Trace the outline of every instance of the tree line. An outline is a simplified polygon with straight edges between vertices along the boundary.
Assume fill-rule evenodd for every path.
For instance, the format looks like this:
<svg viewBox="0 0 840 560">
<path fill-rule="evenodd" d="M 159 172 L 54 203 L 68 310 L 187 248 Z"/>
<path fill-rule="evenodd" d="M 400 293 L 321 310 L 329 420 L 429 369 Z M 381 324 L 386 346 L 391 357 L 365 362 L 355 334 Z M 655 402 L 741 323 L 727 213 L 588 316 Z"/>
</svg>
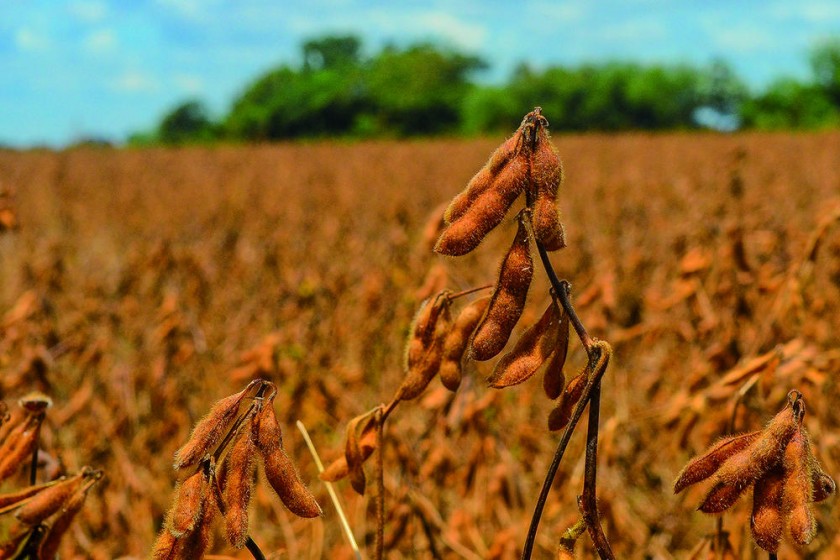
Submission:
<svg viewBox="0 0 840 560">
<path fill-rule="evenodd" d="M 705 66 L 642 64 L 630 62 L 608 62 L 575 66 L 554 66 L 538 70 L 521 63 L 503 85 L 481 85 L 475 78 L 489 65 L 478 57 L 430 43 L 419 43 L 405 47 L 387 46 L 372 56 L 363 56 L 361 39 L 354 36 L 325 36 L 302 43 L 302 65 L 280 65 L 259 76 L 234 99 L 228 113 L 216 119 L 198 98 L 184 101 L 165 114 L 153 130 L 132 135 L 130 144 L 164 143 L 169 144 L 223 141 L 258 141 L 331 137 L 364 138 L 497 133 L 506 130 L 520 117 L 524 107 L 542 106 L 555 131 L 605 131 L 713 128 L 719 130 L 752 129 L 812 129 L 840 125 L 840 38 L 815 45 L 810 54 L 812 78 L 805 82 L 783 77 L 759 92 L 752 92 L 725 61 L 717 60 Z"/>
</svg>

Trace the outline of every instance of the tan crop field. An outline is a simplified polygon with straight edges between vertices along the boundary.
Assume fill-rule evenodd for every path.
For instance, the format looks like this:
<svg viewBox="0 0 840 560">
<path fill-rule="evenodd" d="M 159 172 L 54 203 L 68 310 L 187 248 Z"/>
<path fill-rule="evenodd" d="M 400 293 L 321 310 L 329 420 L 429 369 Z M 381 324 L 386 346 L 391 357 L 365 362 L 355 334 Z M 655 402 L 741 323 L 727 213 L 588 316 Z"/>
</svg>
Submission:
<svg viewBox="0 0 840 560">
<path fill-rule="evenodd" d="M 39 481 L 88 466 L 104 471 L 60 545 L 61 558 L 146 558 L 168 510 L 176 478 L 172 457 L 213 403 L 261 377 L 277 385 L 276 409 L 286 450 L 325 513 L 314 520 L 291 515 L 264 483 L 254 487 L 249 532 L 269 558 L 352 559 L 333 506 L 294 421 L 303 420 L 325 462 L 342 455 L 347 421 L 390 399 L 403 379 L 404 344 L 420 300 L 445 286 L 454 292 L 492 283 L 517 226 L 513 213 L 471 254 L 454 260 L 431 251 L 443 205 L 464 188 L 502 139 L 492 140 L 290 144 L 235 147 L 124 150 L 81 148 L 65 151 L 0 152 L 0 222 L 16 220 L 18 228 L 0 232 L 0 397 L 15 416 L 18 398 L 36 389 L 53 399 L 41 429 Z M 574 305 L 591 335 L 610 342 L 614 353 L 602 385 L 597 497 L 604 529 L 618 558 L 705 558 L 719 518 L 739 558 L 767 558 L 750 539 L 750 504 L 743 499 L 721 517 L 696 511 L 706 485 L 673 495 L 673 482 L 686 462 L 728 432 L 733 409 L 735 432 L 757 431 L 782 408 L 791 389 L 802 392 L 812 449 L 828 474 L 840 476 L 840 132 L 813 134 L 556 135 L 553 139 L 563 159 L 566 175 L 558 199 L 568 247 L 550 254 L 558 276 L 571 280 Z M 486 387 L 493 361 L 468 363 L 458 392 L 449 392 L 436 378 L 416 401 L 405 403 L 390 417 L 384 449 L 385 549 L 387 558 L 517 558 L 559 434 L 546 427 L 553 404 L 536 379 L 501 390 Z M 561 535 L 579 517 L 576 500 L 584 475 L 585 429 L 576 431 L 549 496 L 535 548 L 535 558 L 553 558 Z M 805 549 L 782 543 L 780 558 L 834 558 L 840 548 L 840 512 L 834 497 L 813 507 L 819 530 Z M 374 502 L 342 480 L 335 484 L 362 550 L 371 550 L 375 529 Z M 538 320 L 549 299 L 546 275 L 537 273 L 517 334 Z M 208 558 L 251 557 L 228 545 L 218 522 Z M 582 348 L 572 345 L 566 366 L 567 380 L 586 363 Z M 27 485 L 27 468 L 1 484 L 0 494 Z M 580 559 L 596 556 L 590 540 L 582 537 L 576 550 Z M 0 515 L 0 542 L 9 519 Z"/>
</svg>

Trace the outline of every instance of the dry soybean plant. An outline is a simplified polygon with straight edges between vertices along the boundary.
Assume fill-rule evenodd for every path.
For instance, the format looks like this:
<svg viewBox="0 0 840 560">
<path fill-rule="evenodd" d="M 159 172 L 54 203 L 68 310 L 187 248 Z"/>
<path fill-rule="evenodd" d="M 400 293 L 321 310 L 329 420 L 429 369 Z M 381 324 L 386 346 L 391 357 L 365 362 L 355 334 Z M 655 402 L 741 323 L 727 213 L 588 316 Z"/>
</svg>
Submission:
<svg viewBox="0 0 840 560">
<path fill-rule="evenodd" d="M 218 401 L 206 416 L 196 424 L 189 439 L 175 454 L 174 467 L 180 478 L 172 504 L 151 554 L 155 560 L 197 559 L 202 557 L 210 544 L 214 518 L 218 512 L 224 518 L 225 534 L 229 543 L 236 548 L 246 547 L 256 560 L 265 557 L 248 533 L 248 508 L 257 470 L 256 455 L 261 458 L 266 479 L 288 510 L 300 517 L 309 518 L 320 516 L 322 511 L 316 500 L 300 479 L 295 466 L 284 450 L 281 430 L 275 414 L 273 402 L 277 392 L 274 383 L 255 379 L 243 390 Z"/>
<path fill-rule="evenodd" d="M 52 401 L 42 393 L 32 393 L 19 399 L 20 413 L 12 416 L 4 402 L 0 401 L 0 483 L 13 479 L 26 470 L 29 486 L 0 494 L 0 516 L 11 518 L 0 536 L 0 559 L 22 559 L 53 560 L 57 555 L 62 537 L 66 534 L 75 517 L 83 506 L 89 489 L 103 477 L 102 471 L 84 467 L 74 475 L 52 477 L 48 482 L 37 484 L 40 450 L 40 430 Z"/>
<path fill-rule="evenodd" d="M 729 509 L 749 487 L 753 486 L 753 503 L 750 525 L 753 540 L 774 559 L 785 534 L 794 545 L 805 546 L 811 542 L 817 530 L 811 504 L 825 500 L 835 492 L 835 482 L 823 469 L 812 453 L 808 435 L 804 427 L 805 405 L 800 392 L 794 390 L 789 393 L 787 405 L 762 430 L 726 437 L 717 442 L 703 454 L 691 460 L 680 473 L 674 485 L 674 492 L 678 493 L 691 485 L 710 479 L 712 484 L 698 509 L 704 513 L 719 514 Z M 722 550 L 726 546 L 719 538 L 717 547 Z"/>
<path fill-rule="evenodd" d="M 375 558 L 383 558 L 384 513 L 382 471 L 383 424 L 398 403 L 417 398 L 437 374 L 445 387 L 455 392 L 459 387 L 465 360 L 486 361 L 502 354 L 523 312 L 535 272 L 534 247 L 550 284 L 551 302 L 537 322 L 524 331 L 508 353 L 500 358 L 486 383 L 499 389 L 522 383 L 543 369 L 545 394 L 558 402 L 547 421 L 550 430 L 564 430 L 541 490 L 523 547 L 522 558 L 530 558 L 542 512 L 556 473 L 570 439 L 587 405 L 589 410 L 583 493 L 579 500 L 580 520 L 561 538 L 561 550 L 569 550 L 584 531 L 588 532 L 601 559 L 614 557 L 600 523 L 596 497 L 596 472 L 601 380 L 612 356 L 611 345 L 588 335 L 572 304 L 570 283 L 557 277 L 548 254 L 566 247 L 565 234 L 556 201 L 563 176 L 561 160 L 549 137 L 547 120 L 538 108 L 526 115 L 517 131 L 493 153 L 488 161 L 446 208 L 434 250 L 441 255 L 456 257 L 471 253 L 504 219 L 518 199 L 524 199 L 524 207 L 517 213 L 518 229 L 510 249 L 503 259 L 491 297 L 480 297 L 465 305 L 453 319 L 452 305 L 457 299 L 488 287 L 472 289 L 455 294 L 445 289 L 423 302 L 415 317 L 406 347 L 405 378 L 388 405 L 379 406 L 347 423 L 345 454 L 322 473 L 323 480 L 335 481 L 348 476 L 354 489 L 363 494 L 366 480 L 362 464 L 376 452 L 377 488 Z M 563 369 L 568 352 L 570 325 L 574 329 L 587 355 L 586 367 L 566 385 Z"/>
</svg>

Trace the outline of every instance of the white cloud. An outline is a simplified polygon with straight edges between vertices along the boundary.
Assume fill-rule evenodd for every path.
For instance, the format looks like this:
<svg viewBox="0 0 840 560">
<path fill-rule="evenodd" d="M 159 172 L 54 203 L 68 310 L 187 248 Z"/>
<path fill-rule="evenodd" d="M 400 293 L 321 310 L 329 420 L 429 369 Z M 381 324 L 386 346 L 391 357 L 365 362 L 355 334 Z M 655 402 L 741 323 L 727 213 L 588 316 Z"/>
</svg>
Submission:
<svg viewBox="0 0 840 560">
<path fill-rule="evenodd" d="M 415 24 L 447 39 L 457 46 L 467 49 L 476 49 L 482 46 L 487 35 L 487 31 L 483 26 L 462 21 L 445 12 L 430 12 L 417 15 Z"/>
<path fill-rule="evenodd" d="M 710 31 L 712 42 L 718 47 L 725 52 L 732 51 L 742 53 L 760 51 L 777 46 L 779 42 L 769 30 L 756 27 L 746 26 L 720 26 Z"/>
<path fill-rule="evenodd" d="M 90 33 L 83 39 L 83 46 L 86 51 L 93 53 L 105 53 L 113 50 L 117 42 L 117 37 L 113 30 L 109 29 L 101 29 Z"/>
<path fill-rule="evenodd" d="M 654 39 L 660 39 L 666 37 L 667 33 L 667 29 L 661 20 L 647 19 L 635 19 L 612 24 L 605 25 L 599 29 L 597 34 L 601 39 L 609 41 L 632 42 L 636 42 Z"/>
<path fill-rule="evenodd" d="M 576 3 L 538 2 L 522 7 L 532 13 L 542 25 L 549 24 L 554 25 L 576 23 L 583 20 L 588 14 L 587 6 L 583 3 Z"/>
<path fill-rule="evenodd" d="M 811 23 L 820 24 L 832 23 L 840 22 L 840 4 L 834 0 L 801 0 L 793 4 L 786 2 L 779 2 L 770 6 L 769 14 L 779 20 L 785 20 L 790 21 L 795 20 L 806 21 Z"/>
<path fill-rule="evenodd" d="M 39 33 L 26 26 L 15 31 L 14 38 L 15 45 L 22 51 L 43 51 L 48 49 L 50 45 L 49 38 L 45 35 Z"/>
<path fill-rule="evenodd" d="M 108 10 L 107 6 L 104 2 L 97 0 L 78 0 L 68 5 L 68 10 L 72 16 L 79 21 L 86 23 L 97 23 L 106 18 Z"/>
<path fill-rule="evenodd" d="M 203 22 L 210 21 L 214 15 L 216 15 L 220 0 L 155 0 L 156 4 L 166 11 L 174 14 L 188 21 L 199 22 Z"/>
<path fill-rule="evenodd" d="M 377 10 L 360 14 L 355 19 L 358 27 L 374 27 L 386 36 L 415 37 L 426 39 L 442 38 L 456 46 L 470 50 L 476 50 L 483 45 L 488 34 L 487 29 L 482 25 L 466 22 L 442 11 L 431 11 L 409 12 L 399 14 L 387 13 Z M 308 24 L 313 24 L 317 22 L 297 20 L 293 23 L 299 29 Z M 348 19 L 343 23 L 348 27 L 353 27 L 353 23 Z"/>
<path fill-rule="evenodd" d="M 159 82 L 154 76 L 135 70 L 128 70 L 110 82 L 111 88 L 117 91 L 125 93 L 150 93 L 157 92 L 160 88 Z"/>
<path fill-rule="evenodd" d="M 186 93 L 191 94 L 197 94 L 204 91 L 204 81 L 200 76 L 189 74 L 178 74 L 173 77 L 173 81 L 177 88 Z"/>
</svg>

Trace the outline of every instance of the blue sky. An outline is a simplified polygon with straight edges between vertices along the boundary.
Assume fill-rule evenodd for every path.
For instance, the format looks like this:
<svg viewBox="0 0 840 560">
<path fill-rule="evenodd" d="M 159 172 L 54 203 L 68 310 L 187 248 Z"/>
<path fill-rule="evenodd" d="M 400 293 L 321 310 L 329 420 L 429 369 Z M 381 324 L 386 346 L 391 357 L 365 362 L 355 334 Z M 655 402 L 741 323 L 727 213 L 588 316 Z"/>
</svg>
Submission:
<svg viewBox="0 0 840 560">
<path fill-rule="evenodd" d="M 755 90 L 782 76 L 808 78 L 807 50 L 821 38 L 840 35 L 840 0 L 714 0 L 694 1 L 660 0 L 480 1 L 306 0 L 1 0 L 0 5 L 0 143 L 22 146 L 43 143 L 58 146 L 86 135 L 122 140 L 131 132 L 149 128 L 169 109 L 188 96 L 203 99 L 213 111 L 222 115 L 238 92 L 261 72 L 279 63 L 298 64 L 302 40 L 327 33 L 354 33 L 361 37 L 368 52 L 374 52 L 386 42 L 401 44 L 430 39 L 482 57 L 492 65 L 484 81 L 503 81 L 515 64 L 524 60 L 536 67 L 617 59 L 651 62 L 704 64 L 723 56 Z"/>
</svg>

